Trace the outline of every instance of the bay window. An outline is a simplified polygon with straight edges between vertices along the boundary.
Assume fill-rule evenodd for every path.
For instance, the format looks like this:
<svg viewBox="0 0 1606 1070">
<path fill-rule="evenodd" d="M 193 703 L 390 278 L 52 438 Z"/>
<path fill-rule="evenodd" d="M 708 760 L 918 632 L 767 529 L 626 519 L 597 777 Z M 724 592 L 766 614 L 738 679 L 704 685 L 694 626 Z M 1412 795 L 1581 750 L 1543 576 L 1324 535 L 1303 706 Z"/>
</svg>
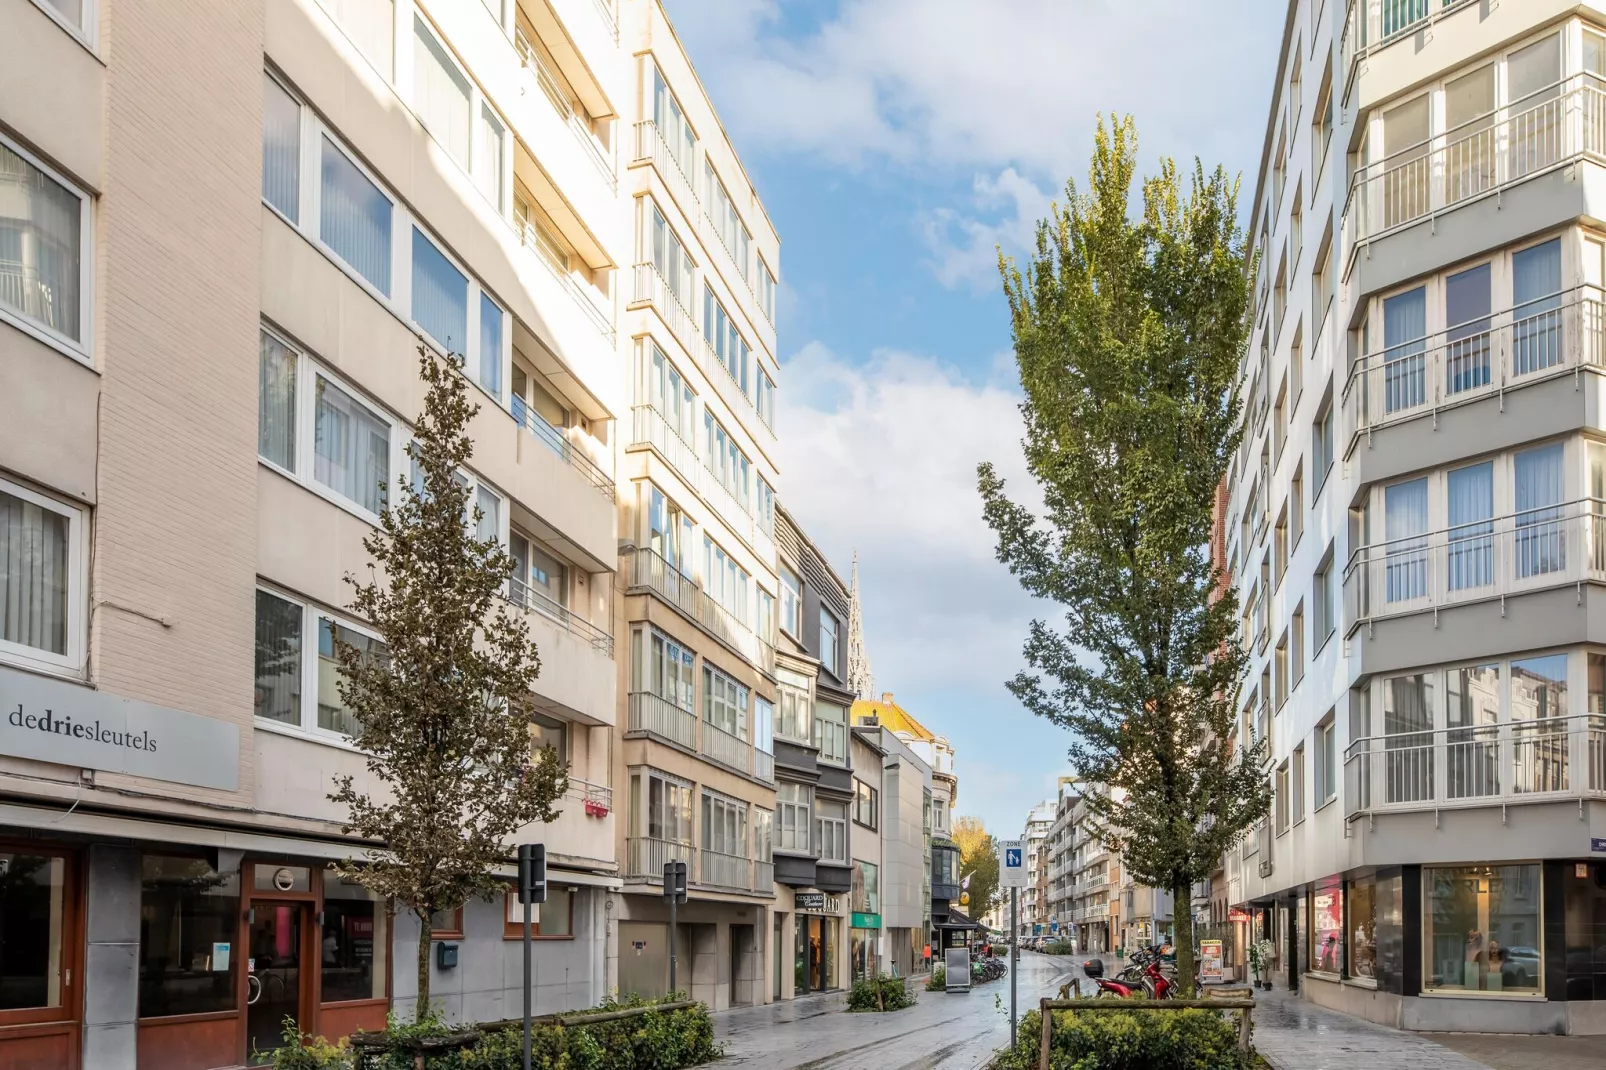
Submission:
<svg viewBox="0 0 1606 1070">
<path fill-rule="evenodd" d="M 0 478 L 0 655 L 28 666 L 67 669 L 78 668 L 85 563 L 83 553 L 82 511 Z"/>
<path fill-rule="evenodd" d="M 783 561 L 778 568 L 781 589 L 780 628 L 796 639 L 801 636 L 801 610 L 802 606 L 801 583 L 797 575 Z"/>
<path fill-rule="evenodd" d="M 819 656 L 826 669 L 834 675 L 841 674 L 839 655 L 839 624 L 835 617 L 822 606 L 820 616 Z"/>
<path fill-rule="evenodd" d="M 694 653 L 653 628 L 644 634 L 640 656 L 641 660 L 635 667 L 633 690 L 651 693 L 680 709 L 690 712 L 695 709 L 695 678 L 693 674 Z"/>
<path fill-rule="evenodd" d="M 702 849 L 722 855 L 736 857 L 746 860 L 748 856 L 748 841 L 747 832 L 748 808 L 746 803 L 704 789 L 702 793 L 703 829 Z M 743 871 L 744 884 L 746 875 Z"/>
<path fill-rule="evenodd" d="M 1543 938 L 1540 928 L 1541 871 L 1538 864 L 1423 867 L 1423 989 L 1431 991 L 1468 991 L 1538 993 L 1543 990 Z"/>
<path fill-rule="evenodd" d="M 817 699 L 814 712 L 814 741 L 819 750 L 819 761 L 846 766 L 848 759 L 848 745 L 847 708 L 840 705 Z"/>
<path fill-rule="evenodd" d="M 848 859 L 847 804 L 839 801 L 817 799 L 815 807 L 815 848 L 821 862 L 846 865 Z"/>
<path fill-rule="evenodd" d="M 85 319 L 91 263 L 89 243 L 92 232 L 89 196 L 18 146 L 0 135 L 0 190 L 4 190 L 7 205 L 0 215 L 0 317 L 87 362 L 89 351 Z"/>
<path fill-rule="evenodd" d="M 778 669 L 776 673 L 778 706 L 778 715 L 775 728 L 777 737 L 806 745 L 813 744 L 812 711 L 812 682 L 809 678 L 785 669 Z"/>
<path fill-rule="evenodd" d="M 784 781 L 777 784 L 775 823 L 775 849 L 784 852 L 811 854 L 812 803 L 813 789 L 808 785 Z"/>
<path fill-rule="evenodd" d="M 747 712 L 749 693 L 747 688 L 706 663 L 703 668 L 704 702 L 704 722 L 733 737 L 744 740 L 748 737 Z"/>
</svg>

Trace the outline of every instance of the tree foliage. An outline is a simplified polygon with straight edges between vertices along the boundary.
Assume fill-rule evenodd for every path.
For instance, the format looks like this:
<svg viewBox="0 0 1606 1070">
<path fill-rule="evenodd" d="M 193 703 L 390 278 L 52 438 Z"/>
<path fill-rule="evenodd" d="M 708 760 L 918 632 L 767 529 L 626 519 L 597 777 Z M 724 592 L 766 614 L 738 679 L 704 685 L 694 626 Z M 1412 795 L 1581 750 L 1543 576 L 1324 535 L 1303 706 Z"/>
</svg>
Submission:
<svg viewBox="0 0 1606 1070">
<path fill-rule="evenodd" d="M 1086 802 L 1093 833 L 1121 855 L 1134 878 L 1175 895 L 1180 976 L 1192 978 L 1190 891 L 1268 810 L 1264 741 L 1234 740 L 1234 713 L 1246 657 L 1236 640 L 1236 595 L 1212 596 L 1220 578 L 1207 552 L 1212 502 L 1240 440 L 1237 378 L 1249 328 L 1245 240 L 1236 220 L 1237 183 L 1196 163 L 1186 181 L 1170 159 L 1142 183 L 1142 217 L 1129 217 L 1137 138 L 1131 119 L 1100 119 L 1086 193 L 1069 182 L 1066 203 L 1041 222 L 1024 270 L 1000 256 L 1022 385 L 1026 467 L 1043 491 L 1043 516 L 1012 500 L 991 464 L 978 467 L 985 519 L 996 534 L 998 555 L 1029 593 L 1064 607 L 1065 631 L 1034 620 L 1024 650 L 1028 667 L 1008 683 L 1029 710 L 1071 731 L 1070 762 L 1084 782 L 1123 788 L 1123 793 L 1091 792 Z"/>
<path fill-rule="evenodd" d="M 460 370 L 419 347 L 419 368 L 428 393 L 406 454 L 415 463 L 415 479 L 398 478 L 394 502 L 381 511 L 379 527 L 363 540 L 371 559 L 368 578 L 346 577 L 354 592 L 350 608 L 378 634 L 383 652 L 363 651 L 336 636 L 341 698 L 357 722 L 370 780 L 362 784 L 342 776 L 331 799 L 349 808 L 344 832 L 385 845 L 371 860 L 342 863 L 342 872 L 410 910 L 420 922 L 417 970 L 420 1017 L 429 1011 L 430 914 L 459 907 L 472 897 L 491 898 L 503 889 L 491 872 L 511 854 L 510 839 L 523 825 L 555 819 L 554 803 L 567 790 L 566 774 L 553 749 L 533 750 L 530 722 L 531 696 L 541 665 L 524 617 L 498 598 L 513 562 L 494 534 L 482 541 L 476 534 L 482 516 L 460 474 L 473 452 L 465 429 L 479 408 L 470 402 Z"/>
<path fill-rule="evenodd" d="M 981 818 L 962 815 L 953 822 L 951 838 L 960 850 L 960 878 L 962 883 L 968 878 L 969 906 L 965 909 L 971 918 L 978 919 L 990 909 L 997 895 L 999 882 L 999 868 L 996 839 L 988 833 Z"/>
</svg>

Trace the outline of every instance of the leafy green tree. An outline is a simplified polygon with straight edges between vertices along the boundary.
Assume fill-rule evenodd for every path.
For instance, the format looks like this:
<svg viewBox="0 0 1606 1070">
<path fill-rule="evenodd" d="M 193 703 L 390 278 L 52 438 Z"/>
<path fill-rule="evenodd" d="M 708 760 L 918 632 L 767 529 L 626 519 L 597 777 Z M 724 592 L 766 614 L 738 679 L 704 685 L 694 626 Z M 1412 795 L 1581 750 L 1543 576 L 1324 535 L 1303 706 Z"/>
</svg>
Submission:
<svg viewBox="0 0 1606 1070">
<path fill-rule="evenodd" d="M 962 884 L 968 879 L 969 905 L 964 909 L 972 919 L 979 919 L 990 909 L 998 892 L 999 870 L 996 839 L 988 833 L 982 819 L 963 815 L 953 822 L 952 839 L 960 850 L 960 878 Z"/>
<path fill-rule="evenodd" d="M 336 638 L 341 698 L 356 721 L 370 779 L 361 784 L 342 776 L 330 798 L 350 809 L 344 832 L 385 845 L 371 860 L 343 862 L 340 871 L 408 909 L 421 924 L 417 956 L 418 1016 L 429 1013 L 431 914 L 460 907 L 471 897 L 491 898 L 502 890 L 492 871 L 512 854 L 510 839 L 522 826 L 555 819 L 554 804 L 567 789 L 566 773 L 554 750 L 533 748 L 530 697 L 541 665 L 524 616 L 498 597 L 514 563 L 494 536 L 481 541 L 475 534 L 482 514 L 459 475 L 473 453 L 466 429 L 476 412 L 457 364 L 443 362 L 421 346 L 418 366 L 428 394 L 406 453 L 416 466 L 415 479 L 398 478 L 394 502 L 381 512 L 379 526 L 363 542 L 372 559 L 367 580 L 346 576 L 354 592 L 351 608 L 376 631 L 384 646 L 378 655 Z"/>
<path fill-rule="evenodd" d="M 1140 219 L 1129 217 L 1137 138 L 1131 119 L 1100 119 L 1086 194 L 1069 182 L 1066 203 L 1040 224 L 1025 270 L 1000 256 L 1021 380 L 1027 469 L 1043 491 L 1043 516 L 1009 498 L 992 464 L 979 465 L 979 487 L 999 556 L 1027 591 L 1064 607 L 1065 631 L 1034 620 L 1024 650 L 1027 667 L 1008 687 L 1029 710 L 1071 731 L 1070 762 L 1083 781 L 1125 790 L 1088 794 L 1091 832 L 1119 852 L 1135 880 L 1173 893 L 1180 975 L 1191 990 L 1194 957 L 1189 893 L 1269 810 L 1264 741 L 1236 738 L 1233 718 L 1246 657 L 1236 638 L 1237 596 L 1221 591 L 1208 551 L 1212 502 L 1240 440 L 1237 381 L 1249 327 L 1245 240 L 1236 220 L 1238 185 L 1219 168 L 1207 175 L 1199 163 L 1186 181 L 1169 158 L 1142 185 Z"/>
</svg>

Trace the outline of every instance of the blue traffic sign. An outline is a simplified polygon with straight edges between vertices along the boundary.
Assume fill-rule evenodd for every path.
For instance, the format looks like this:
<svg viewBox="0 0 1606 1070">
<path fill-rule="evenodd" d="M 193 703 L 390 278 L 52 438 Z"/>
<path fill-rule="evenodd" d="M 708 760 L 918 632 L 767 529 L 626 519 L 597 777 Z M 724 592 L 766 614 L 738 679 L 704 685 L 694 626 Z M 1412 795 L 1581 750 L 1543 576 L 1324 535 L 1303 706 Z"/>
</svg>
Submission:
<svg viewBox="0 0 1606 1070">
<path fill-rule="evenodd" d="M 1022 866 L 1022 850 L 1019 848 L 1008 848 L 1006 852 L 1005 864 L 1007 868 L 1017 868 Z"/>
</svg>

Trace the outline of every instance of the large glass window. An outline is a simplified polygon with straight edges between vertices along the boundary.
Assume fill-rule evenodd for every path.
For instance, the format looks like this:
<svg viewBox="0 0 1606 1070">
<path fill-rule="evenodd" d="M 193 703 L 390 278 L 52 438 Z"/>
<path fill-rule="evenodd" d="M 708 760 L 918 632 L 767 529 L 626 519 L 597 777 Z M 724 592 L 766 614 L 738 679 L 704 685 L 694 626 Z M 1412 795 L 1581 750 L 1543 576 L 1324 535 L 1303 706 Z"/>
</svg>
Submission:
<svg viewBox="0 0 1606 1070">
<path fill-rule="evenodd" d="M 1500 665 L 1496 663 L 1450 669 L 1446 675 L 1446 790 L 1449 798 L 1472 798 L 1498 794 L 1500 781 L 1497 738 L 1500 703 Z"/>
<path fill-rule="evenodd" d="M 255 684 L 255 716 L 293 725 L 301 724 L 302 694 L 302 647 L 303 607 L 260 588 L 256 593 Z"/>
<path fill-rule="evenodd" d="M 466 169 L 469 164 L 470 124 L 470 85 L 420 16 L 414 16 L 414 72 L 413 105 L 422 123 L 460 165 Z"/>
<path fill-rule="evenodd" d="M 1375 877 L 1365 877 L 1350 883 L 1349 887 L 1348 972 L 1350 976 L 1376 980 L 1376 933 L 1377 883 Z"/>
<path fill-rule="evenodd" d="M 747 739 L 747 711 L 748 689 L 706 663 L 703 672 L 704 694 L 704 719 L 706 723 L 740 739 Z"/>
<path fill-rule="evenodd" d="M 655 65 L 653 71 L 653 118 L 659 133 L 689 184 L 694 174 L 695 136 L 677 100 Z"/>
<path fill-rule="evenodd" d="M 1311 922 L 1313 933 L 1311 952 L 1313 958 L 1310 965 L 1311 971 L 1336 975 L 1341 971 L 1344 939 L 1343 902 L 1342 882 L 1337 877 L 1317 883 L 1312 900 Z"/>
<path fill-rule="evenodd" d="M 1384 329 L 1385 413 L 1391 413 L 1420 406 L 1426 399 L 1426 291 L 1423 286 L 1384 300 Z"/>
<path fill-rule="evenodd" d="M 1512 371 L 1515 376 L 1538 371 L 1558 365 L 1563 360 L 1561 239 L 1557 238 L 1517 252 L 1512 257 L 1513 286 Z"/>
<path fill-rule="evenodd" d="M 646 642 L 646 663 L 636 683 L 636 689 L 648 691 L 686 711 L 694 711 L 695 678 L 693 672 L 694 653 L 655 630 L 649 633 Z"/>
<path fill-rule="evenodd" d="M 749 378 L 750 350 L 740 333 L 733 317 L 729 316 L 724 306 L 714 294 L 712 287 L 705 284 L 704 320 L 703 327 L 708 344 L 716 357 L 745 395 L 749 393 Z"/>
<path fill-rule="evenodd" d="M 264 94 L 262 184 L 262 198 L 293 222 L 299 220 L 300 103 L 274 78 L 265 71 L 263 76 Z"/>
<path fill-rule="evenodd" d="M 1385 788 L 1387 802 L 1421 801 L 1433 798 L 1434 784 L 1434 753 L 1432 733 L 1434 726 L 1434 674 L 1423 673 L 1391 678 L 1383 682 L 1383 708 L 1385 743 Z"/>
<path fill-rule="evenodd" d="M 1542 987 L 1542 935 L 1540 929 L 1540 865 L 1524 865 L 1449 867 L 1423 867 L 1424 988 L 1429 990 L 1539 992 Z"/>
<path fill-rule="evenodd" d="M 848 760 L 848 746 L 847 709 L 838 704 L 817 699 L 814 712 L 814 741 L 819 750 L 819 760 L 833 764 L 846 765 Z"/>
<path fill-rule="evenodd" d="M 361 725 L 340 694 L 339 685 L 341 674 L 336 652 L 336 641 L 355 648 L 366 662 L 383 657 L 386 650 L 380 641 L 321 615 L 318 622 L 319 637 L 318 658 L 317 724 L 319 728 L 356 737 L 361 734 Z"/>
<path fill-rule="evenodd" d="M 1567 655 L 1559 653 L 1512 661 L 1510 668 L 1510 703 L 1509 718 L 1512 723 L 1513 790 L 1520 793 L 1534 793 L 1566 790 L 1569 785 L 1569 738 L 1567 730 Z"/>
<path fill-rule="evenodd" d="M 820 861 L 845 865 L 848 861 L 847 824 L 847 803 L 817 799 L 815 807 L 816 813 L 816 847 Z"/>
<path fill-rule="evenodd" d="M 321 928 L 321 1002 L 329 1003 L 386 998 L 386 962 L 388 950 L 388 921 L 384 905 L 366 887 L 331 870 L 324 870 L 324 916 Z"/>
<path fill-rule="evenodd" d="M 0 308 L 74 343 L 84 342 L 81 314 L 85 198 L 0 141 L 0 197 L 5 207 L 0 208 Z"/>
<path fill-rule="evenodd" d="M 322 140 L 320 219 L 319 234 L 323 243 L 385 296 L 389 296 L 391 281 L 392 207 L 389 198 L 325 135 Z"/>
<path fill-rule="evenodd" d="M 415 227 L 413 231 L 412 254 L 412 319 L 421 327 L 448 353 L 462 359 L 468 348 L 467 319 L 468 279 L 442 254 L 422 231 Z"/>
<path fill-rule="evenodd" d="M 807 785 L 784 781 L 777 784 L 777 806 L 775 816 L 775 849 L 806 854 L 811 850 L 812 804 L 812 788 Z"/>
<path fill-rule="evenodd" d="M 1493 582 L 1493 466 L 1491 461 L 1452 470 L 1447 477 L 1448 509 L 1448 584 L 1451 591 L 1467 590 L 1489 585 Z"/>
<path fill-rule="evenodd" d="M 814 742 L 812 723 L 812 682 L 809 678 L 782 668 L 777 673 L 777 694 L 779 707 L 775 730 L 778 737 L 807 745 Z"/>
<path fill-rule="evenodd" d="M 314 477 L 318 482 L 370 512 L 377 514 L 387 503 L 390 472 L 390 426 L 349 394 L 320 375 L 316 380 L 314 435 Z"/>
<path fill-rule="evenodd" d="M 239 873 L 218 873 L 204 860 L 146 855 L 142 860 L 141 920 L 139 950 L 139 1017 L 145 1018 L 235 1010 L 237 999 L 236 976 L 243 966 L 236 940 L 239 929 L 240 905 Z"/>
<path fill-rule="evenodd" d="M 1428 593 L 1428 557 L 1425 537 L 1428 531 L 1428 479 L 1421 478 L 1385 487 L 1384 493 L 1386 521 L 1386 584 L 1387 600 L 1391 603 L 1425 597 Z"/>
<path fill-rule="evenodd" d="M 702 797 L 703 821 L 703 850 L 746 859 L 748 855 L 747 826 L 747 807 L 745 803 L 704 790 Z M 741 872 L 741 883 L 745 883 L 745 866 Z"/>
<path fill-rule="evenodd" d="M 0 851 L 0 1011 L 31 1010 L 61 1006 L 66 932 L 66 858 L 48 853 Z"/>
<path fill-rule="evenodd" d="M 692 263 L 682 244 L 658 208 L 653 205 L 652 246 L 652 261 L 659 274 L 683 310 L 693 304 L 690 296 L 692 292 Z"/>
<path fill-rule="evenodd" d="M 259 455 L 289 472 L 295 472 L 296 428 L 296 381 L 297 355 L 295 351 L 264 329 L 260 334 L 259 400 Z"/>
<path fill-rule="evenodd" d="M 1562 443 L 1554 444 L 1517 453 L 1514 457 L 1514 549 L 1516 576 L 1520 579 L 1562 571 L 1566 566 L 1566 552 L 1561 505 L 1565 496 Z"/>
<path fill-rule="evenodd" d="M 0 651 L 9 649 L 23 655 L 50 655 L 53 661 L 68 657 L 74 584 L 72 543 L 73 513 L 44 497 L 0 481 Z"/>
<path fill-rule="evenodd" d="M 1445 390 L 1451 394 L 1487 385 L 1490 381 L 1490 316 L 1492 309 L 1491 265 L 1484 264 L 1448 277 L 1445 283 L 1445 297 L 1447 332 Z"/>
</svg>

